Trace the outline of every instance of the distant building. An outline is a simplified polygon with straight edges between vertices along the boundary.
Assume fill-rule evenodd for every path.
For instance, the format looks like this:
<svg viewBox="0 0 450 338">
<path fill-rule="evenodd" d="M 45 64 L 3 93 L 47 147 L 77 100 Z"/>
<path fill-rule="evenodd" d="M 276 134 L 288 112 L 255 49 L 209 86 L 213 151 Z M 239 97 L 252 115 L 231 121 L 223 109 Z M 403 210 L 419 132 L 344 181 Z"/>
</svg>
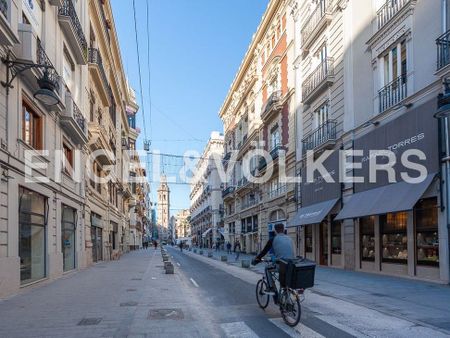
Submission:
<svg viewBox="0 0 450 338">
<path fill-rule="evenodd" d="M 213 132 L 197 165 L 195 175 L 192 180 L 190 198 L 191 204 L 190 213 L 191 211 L 192 239 L 194 245 L 202 245 L 206 247 L 212 247 L 217 241 L 224 242 L 222 193 L 221 182 L 216 163 L 213 159 L 216 156 L 221 159 L 223 155 L 224 139 L 222 134 L 218 132 Z"/>
</svg>

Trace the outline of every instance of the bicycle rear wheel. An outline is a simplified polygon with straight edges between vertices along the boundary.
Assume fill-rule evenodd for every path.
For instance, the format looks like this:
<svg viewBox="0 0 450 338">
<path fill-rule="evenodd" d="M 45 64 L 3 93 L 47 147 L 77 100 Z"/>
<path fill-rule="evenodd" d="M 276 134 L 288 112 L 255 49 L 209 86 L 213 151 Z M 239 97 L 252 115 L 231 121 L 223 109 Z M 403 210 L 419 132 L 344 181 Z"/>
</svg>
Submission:
<svg viewBox="0 0 450 338">
<path fill-rule="evenodd" d="M 294 291 L 286 289 L 282 289 L 281 293 L 280 302 L 280 309 L 283 319 L 287 325 L 291 327 L 295 327 L 300 321 L 301 317 L 301 307 L 300 300 L 298 296 Z"/>
<path fill-rule="evenodd" d="M 261 279 L 262 280 L 259 280 L 256 286 L 256 298 L 259 306 L 263 309 L 264 309 L 268 306 L 270 299 L 270 295 L 266 294 L 265 290 L 268 290 L 268 286 L 265 280 Z"/>
</svg>

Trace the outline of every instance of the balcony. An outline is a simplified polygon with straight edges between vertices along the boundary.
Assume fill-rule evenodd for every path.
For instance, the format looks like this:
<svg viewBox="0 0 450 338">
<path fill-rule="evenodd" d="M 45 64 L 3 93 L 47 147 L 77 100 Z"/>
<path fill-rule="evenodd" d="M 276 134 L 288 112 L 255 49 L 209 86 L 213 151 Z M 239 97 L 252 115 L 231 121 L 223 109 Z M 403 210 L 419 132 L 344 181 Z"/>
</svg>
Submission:
<svg viewBox="0 0 450 338">
<path fill-rule="evenodd" d="M 66 94 L 65 104 L 66 108 L 61 116 L 61 123 L 65 132 L 78 144 L 83 145 L 87 143 L 87 125 L 86 120 L 78 107 L 73 100 L 71 95 L 68 91 Z"/>
<path fill-rule="evenodd" d="M 256 197 L 252 199 L 249 199 L 241 204 L 241 211 L 248 209 L 259 204 L 259 198 Z"/>
<path fill-rule="evenodd" d="M 271 158 L 272 156 L 272 161 L 276 161 L 274 160 L 278 159 L 280 150 L 284 150 L 284 148 L 281 144 L 277 144 L 279 145 L 274 146 L 270 152 Z"/>
<path fill-rule="evenodd" d="M 315 40 L 316 36 L 331 22 L 332 18 L 332 0 L 319 0 L 316 8 L 306 21 L 301 31 L 302 49 L 307 52 Z"/>
<path fill-rule="evenodd" d="M 321 62 L 305 80 L 302 87 L 303 103 L 307 104 L 313 100 L 317 96 L 322 92 L 322 90 L 334 83 L 334 58 L 327 58 Z"/>
<path fill-rule="evenodd" d="M 447 66 L 450 64 L 450 31 L 448 31 L 442 35 L 436 40 L 437 48 L 437 69 L 438 71 Z"/>
<path fill-rule="evenodd" d="M 287 190 L 287 185 L 285 184 L 281 185 L 276 189 L 272 190 L 269 190 L 268 194 L 268 198 L 271 199 L 277 198 L 286 194 Z"/>
<path fill-rule="evenodd" d="M 411 0 L 386 0 L 386 1 L 382 6 L 377 12 L 377 26 L 378 30 L 379 30 L 387 24 L 407 3 L 411 2 Z"/>
<path fill-rule="evenodd" d="M 388 84 L 379 91 L 379 111 L 380 113 L 385 111 L 392 107 L 396 106 L 398 104 L 407 97 L 407 75 L 402 75 Z"/>
<path fill-rule="evenodd" d="M 312 150 L 320 150 L 333 147 L 336 143 L 337 135 L 336 129 L 337 123 L 335 120 L 328 120 L 316 129 L 309 134 L 302 140 L 303 148 L 303 152 L 306 156 L 306 152 Z"/>
<path fill-rule="evenodd" d="M 0 45 L 12 46 L 20 42 L 19 38 L 15 32 L 15 27 L 11 27 L 12 8 L 11 8 L 9 0 L 0 0 Z"/>
<path fill-rule="evenodd" d="M 282 108 L 280 104 L 279 104 L 281 100 L 282 96 L 282 92 L 280 91 L 274 91 L 269 97 L 264 105 L 262 109 L 261 116 L 262 120 L 266 121 L 267 120 L 272 116 L 272 114 L 278 111 Z"/>
<path fill-rule="evenodd" d="M 224 200 L 227 196 L 228 197 L 234 192 L 235 188 L 234 186 L 229 186 L 223 190 L 222 193 L 222 198 L 224 198 Z"/>
<path fill-rule="evenodd" d="M 104 69 L 102 58 L 99 50 L 94 48 L 89 48 L 88 53 L 88 59 L 89 69 L 97 88 L 98 88 L 102 101 L 105 106 L 110 106 L 111 102 L 111 92 L 108 80 L 106 73 Z"/>
<path fill-rule="evenodd" d="M 62 4 L 58 10 L 58 15 L 59 21 L 63 30 L 67 36 L 71 44 L 74 55 L 78 64 L 83 65 L 87 64 L 87 43 L 81 24 L 77 15 L 76 10 L 73 4 L 72 0 L 63 0 Z"/>
</svg>

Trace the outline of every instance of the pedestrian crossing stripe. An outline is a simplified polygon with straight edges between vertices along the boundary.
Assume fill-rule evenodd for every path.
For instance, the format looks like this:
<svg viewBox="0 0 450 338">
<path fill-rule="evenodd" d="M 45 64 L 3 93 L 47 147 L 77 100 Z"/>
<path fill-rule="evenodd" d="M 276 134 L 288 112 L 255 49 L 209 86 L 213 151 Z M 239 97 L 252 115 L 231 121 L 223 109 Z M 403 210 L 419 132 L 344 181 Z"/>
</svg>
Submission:
<svg viewBox="0 0 450 338">
<path fill-rule="evenodd" d="M 278 318 L 274 319 L 269 319 L 272 323 L 281 329 L 287 334 L 292 337 L 297 338 L 325 338 L 324 336 L 320 334 L 301 323 L 300 323 L 294 328 L 287 326 L 284 322 L 282 318 Z"/>
<path fill-rule="evenodd" d="M 225 337 L 230 338 L 259 338 L 259 336 L 249 327 L 244 322 L 240 321 L 242 322 L 237 322 L 227 323 L 221 324 L 221 327 L 225 334 Z"/>
</svg>

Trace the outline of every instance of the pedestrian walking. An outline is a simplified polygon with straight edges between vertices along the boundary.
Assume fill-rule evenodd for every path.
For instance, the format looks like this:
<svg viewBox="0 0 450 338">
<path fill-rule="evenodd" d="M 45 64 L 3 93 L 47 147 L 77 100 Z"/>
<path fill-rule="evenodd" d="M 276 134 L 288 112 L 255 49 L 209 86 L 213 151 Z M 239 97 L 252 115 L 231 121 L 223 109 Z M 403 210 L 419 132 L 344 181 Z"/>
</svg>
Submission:
<svg viewBox="0 0 450 338">
<path fill-rule="evenodd" d="M 183 243 L 184 242 L 180 241 L 179 246 L 181 252 L 183 252 Z"/>
<path fill-rule="evenodd" d="M 155 240 L 153 242 L 154 248 L 156 251 L 158 244 L 156 240 Z"/>
<path fill-rule="evenodd" d="M 231 247 L 232 247 L 230 242 L 228 241 L 226 245 L 227 250 L 227 254 L 231 254 Z"/>
<path fill-rule="evenodd" d="M 239 258 L 241 250 L 241 246 L 239 241 L 237 241 L 235 245 L 235 251 L 236 255 L 235 260 L 236 262 Z"/>
</svg>

